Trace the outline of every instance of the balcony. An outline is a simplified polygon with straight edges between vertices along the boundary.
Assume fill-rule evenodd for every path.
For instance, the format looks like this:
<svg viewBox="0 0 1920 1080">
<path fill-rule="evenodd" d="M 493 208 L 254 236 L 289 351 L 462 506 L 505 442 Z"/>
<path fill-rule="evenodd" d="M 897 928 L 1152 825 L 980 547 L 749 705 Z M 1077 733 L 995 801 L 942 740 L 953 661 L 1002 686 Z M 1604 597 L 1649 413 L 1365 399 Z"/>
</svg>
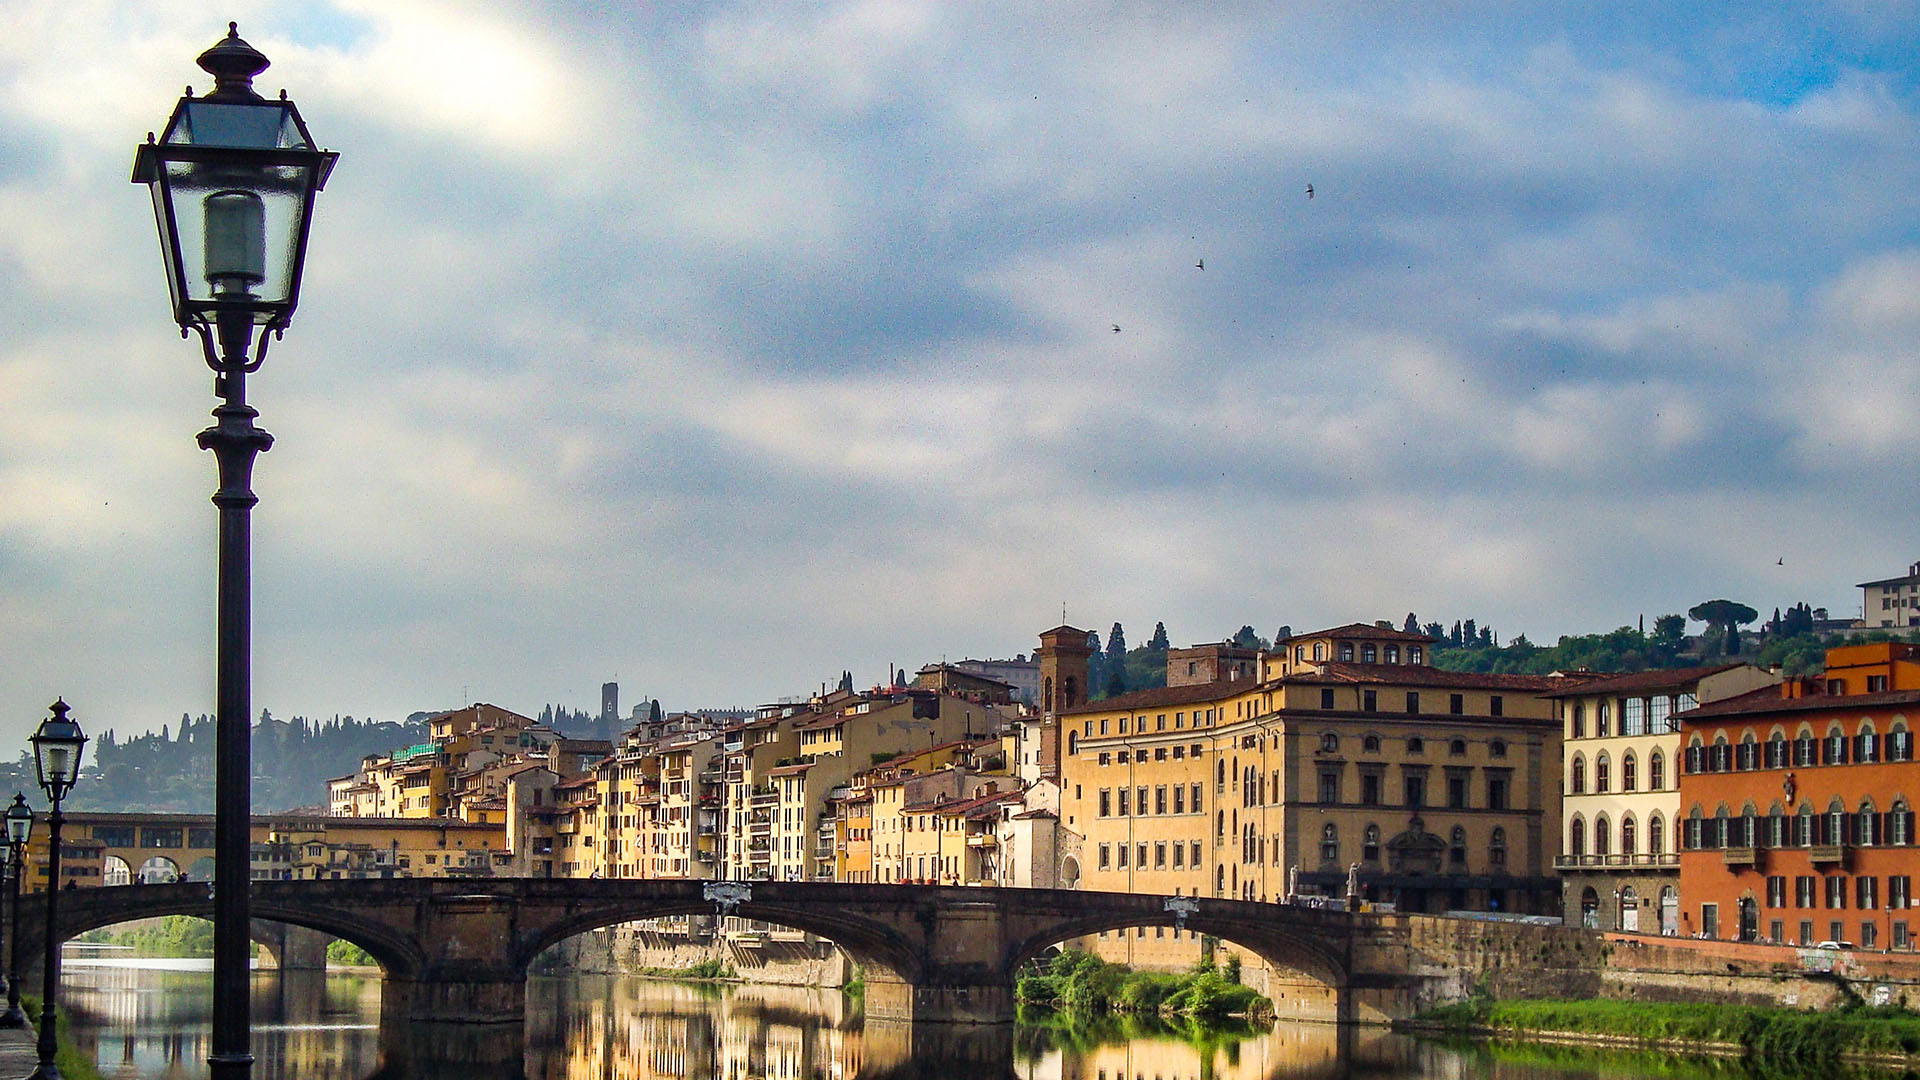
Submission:
<svg viewBox="0 0 1920 1080">
<path fill-rule="evenodd" d="M 1815 864 L 1843 864 L 1846 860 L 1846 849 L 1840 845 L 1816 845 L 1808 848 L 1810 861 Z"/>
<path fill-rule="evenodd" d="M 1554 865 L 1557 870 L 1578 870 L 1623 871 L 1678 868 L 1679 855 L 1671 853 L 1637 853 L 1630 855 L 1619 854 L 1601 855 L 1562 855 L 1556 857 Z"/>
<path fill-rule="evenodd" d="M 997 847 L 997 836 L 990 833 L 971 834 L 965 839 L 968 846 L 974 848 L 990 848 Z"/>
<path fill-rule="evenodd" d="M 1728 867 L 1745 867 L 1757 869 L 1764 864 L 1764 850 L 1754 847 L 1722 848 L 1723 864 Z"/>
</svg>

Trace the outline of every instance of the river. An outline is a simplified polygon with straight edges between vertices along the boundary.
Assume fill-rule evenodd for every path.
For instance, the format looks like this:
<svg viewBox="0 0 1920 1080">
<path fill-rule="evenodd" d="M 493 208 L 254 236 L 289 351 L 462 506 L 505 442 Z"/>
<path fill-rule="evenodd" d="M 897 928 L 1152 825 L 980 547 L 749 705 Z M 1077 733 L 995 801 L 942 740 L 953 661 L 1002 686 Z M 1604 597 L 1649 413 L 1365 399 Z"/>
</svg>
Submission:
<svg viewBox="0 0 1920 1080">
<path fill-rule="evenodd" d="M 840 993 L 786 987 L 698 985 L 602 976 L 537 977 L 529 983 L 526 1031 L 387 1032 L 383 1047 L 377 976 L 339 973 L 257 972 L 253 981 L 255 1080 L 426 1080 L 510 1077 L 516 1060 L 529 1080 L 648 1080 L 671 1077 L 734 1080 L 854 1080 L 858 1078 L 933 1077 L 947 1080 L 1243 1080 L 1391 1077 L 1415 1080 L 1738 1080 L 1750 1074 L 1738 1066 L 1661 1057 L 1527 1048 L 1452 1047 L 1373 1030 L 1297 1024 L 1201 1032 L 1119 1020 L 1075 1027 L 1057 1016 L 1007 1029 L 918 1030 L 863 1023 L 857 1002 Z M 113 1080 L 170 1080 L 204 1076 L 211 986 L 207 962 L 89 959 L 68 955 L 63 982 L 63 1032 Z"/>
</svg>

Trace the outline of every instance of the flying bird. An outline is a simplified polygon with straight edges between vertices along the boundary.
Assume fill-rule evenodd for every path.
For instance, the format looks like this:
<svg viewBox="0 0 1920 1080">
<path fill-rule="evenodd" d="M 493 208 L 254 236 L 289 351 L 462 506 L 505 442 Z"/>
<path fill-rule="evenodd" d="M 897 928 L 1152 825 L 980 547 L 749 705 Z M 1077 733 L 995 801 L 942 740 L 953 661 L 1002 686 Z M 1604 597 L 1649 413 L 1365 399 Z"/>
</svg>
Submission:
<svg viewBox="0 0 1920 1080">
<path fill-rule="evenodd" d="M 1112 332 L 1116 334 L 1121 332 L 1122 327 L 1118 324 L 1112 324 Z"/>
<path fill-rule="evenodd" d="M 1306 196 L 1311 200 L 1314 196 L 1315 192 L 1312 184 L 1308 184 L 1305 190 Z"/>
<path fill-rule="evenodd" d="M 1784 566 L 1784 558 L 1780 557 L 1777 561 L 1777 565 Z"/>
<path fill-rule="evenodd" d="M 1204 271 L 1204 259 L 1200 259 L 1196 264 L 1197 269 Z"/>
</svg>

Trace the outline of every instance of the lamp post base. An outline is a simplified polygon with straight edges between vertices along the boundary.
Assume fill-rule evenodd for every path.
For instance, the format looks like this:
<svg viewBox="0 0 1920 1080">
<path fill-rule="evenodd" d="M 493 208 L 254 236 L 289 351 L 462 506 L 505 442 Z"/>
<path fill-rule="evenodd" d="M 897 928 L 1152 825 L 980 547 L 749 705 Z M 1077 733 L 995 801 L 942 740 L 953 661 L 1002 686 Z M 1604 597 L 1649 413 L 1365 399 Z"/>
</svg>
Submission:
<svg viewBox="0 0 1920 1080">
<path fill-rule="evenodd" d="M 29 1020 L 19 1005 L 15 1003 L 0 1014 L 0 1029 L 22 1029 L 31 1027 Z"/>
<path fill-rule="evenodd" d="M 210 1067 L 210 1076 L 215 1080 L 233 1080 L 250 1076 L 250 1071 L 255 1059 L 249 1052 L 244 1054 L 230 1054 L 210 1056 L 207 1060 Z"/>
<path fill-rule="evenodd" d="M 35 1071 L 28 1076 L 25 1080 L 63 1080 L 62 1074 L 54 1063 L 43 1061 L 36 1067 Z"/>
</svg>

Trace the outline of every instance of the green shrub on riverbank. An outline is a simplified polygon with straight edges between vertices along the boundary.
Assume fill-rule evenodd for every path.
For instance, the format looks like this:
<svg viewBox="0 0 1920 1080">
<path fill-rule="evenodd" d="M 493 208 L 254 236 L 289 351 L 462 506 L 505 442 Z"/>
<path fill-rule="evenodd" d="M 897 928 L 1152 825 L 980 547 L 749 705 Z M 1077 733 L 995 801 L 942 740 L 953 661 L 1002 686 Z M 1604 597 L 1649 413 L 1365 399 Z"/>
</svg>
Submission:
<svg viewBox="0 0 1920 1080">
<path fill-rule="evenodd" d="M 1112 1011 L 1136 1014 L 1176 1014 L 1200 1020 L 1271 1012 L 1270 1001 L 1207 965 L 1187 973 L 1135 972 L 1125 965 L 1107 963 L 1089 953 L 1069 950 L 1029 968 L 1016 982 L 1016 997 L 1019 1002 L 1086 1012 Z"/>
<path fill-rule="evenodd" d="M 343 939 L 334 939 L 327 945 L 326 956 L 328 961 L 346 966 L 363 967 L 378 967 L 378 962 L 363 948 Z"/>
<path fill-rule="evenodd" d="M 57 1041 L 55 1063 L 64 1080 L 104 1080 L 93 1059 L 86 1056 L 70 1041 L 71 1036 L 62 1025 L 56 1033 Z M 43 1002 L 40 996 L 22 993 L 20 997 L 22 1008 L 37 1033 L 43 1009 Z M 59 1019 L 63 1025 L 67 1020 L 67 1013 L 62 1009 Z"/>
<path fill-rule="evenodd" d="M 1601 1000 L 1565 1001 L 1535 1000 L 1497 1001 L 1483 999 L 1434 1009 L 1418 1019 L 1457 1028 L 1486 1027 L 1519 1035 L 1535 1032 L 1560 1032 L 1737 1045 L 1751 1059 L 1819 1066 L 1837 1061 L 1842 1053 L 1920 1055 L 1920 1016 L 1900 1009 L 1859 1007 L 1819 1013 L 1712 1003 L 1668 1003 Z"/>
</svg>

